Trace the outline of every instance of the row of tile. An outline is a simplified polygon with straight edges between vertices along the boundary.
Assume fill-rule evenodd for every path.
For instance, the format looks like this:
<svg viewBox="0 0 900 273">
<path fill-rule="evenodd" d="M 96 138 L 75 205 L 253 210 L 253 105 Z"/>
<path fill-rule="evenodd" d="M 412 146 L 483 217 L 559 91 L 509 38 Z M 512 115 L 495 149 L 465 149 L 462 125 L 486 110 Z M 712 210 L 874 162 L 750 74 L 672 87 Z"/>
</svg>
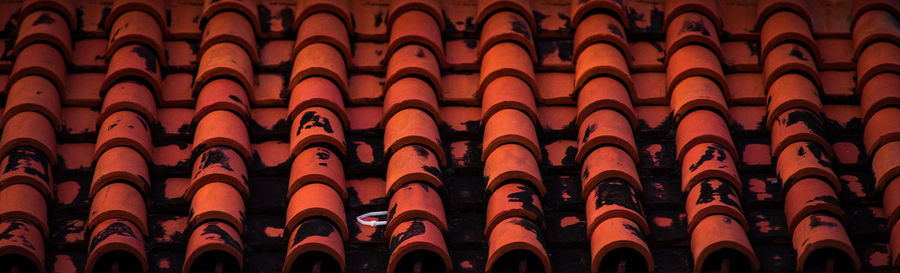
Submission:
<svg viewBox="0 0 900 273">
<path fill-rule="evenodd" d="M 628 66 L 632 59 L 624 30 L 624 8 L 611 1 L 607 2 L 593 1 L 590 9 L 583 8 L 582 15 L 573 19 L 576 69 L 577 111 L 575 123 L 578 128 L 576 162 L 581 165 L 582 197 L 585 201 L 587 236 L 590 240 L 591 272 L 611 272 L 615 271 L 652 272 L 656 266 L 646 239 L 650 231 L 639 196 L 644 189 L 636 167 L 639 157 L 633 131 L 637 122 L 630 96 L 634 87 Z"/>
<path fill-rule="evenodd" d="M 853 21 L 854 56 L 858 59 L 857 68 L 858 77 L 857 88 L 860 92 L 860 108 L 864 125 L 863 138 L 866 153 L 870 157 L 875 189 L 883 196 L 883 207 L 887 220 L 887 229 L 890 233 L 890 247 L 893 252 L 889 262 L 894 265 L 900 264 L 900 235 L 896 223 L 900 215 L 900 201 L 897 195 L 900 183 L 896 183 L 900 174 L 900 162 L 896 159 L 900 146 L 900 129 L 896 121 L 900 116 L 900 91 L 896 88 L 900 75 L 900 69 L 897 65 L 897 55 L 900 51 L 900 26 L 897 22 L 900 17 L 898 5 L 892 2 L 882 3 L 875 2 L 865 6 L 855 7 Z"/>
</svg>

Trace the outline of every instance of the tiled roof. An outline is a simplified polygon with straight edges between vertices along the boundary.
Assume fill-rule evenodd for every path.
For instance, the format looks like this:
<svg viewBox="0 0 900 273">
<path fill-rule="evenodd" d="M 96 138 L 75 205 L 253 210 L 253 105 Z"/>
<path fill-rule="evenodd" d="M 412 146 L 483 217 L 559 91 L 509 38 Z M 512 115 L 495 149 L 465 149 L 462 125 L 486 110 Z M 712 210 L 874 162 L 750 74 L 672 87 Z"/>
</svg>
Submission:
<svg viewBox="0 0 900 273">
<path fill-rule="evenodd" d="M 0 0 L 0 272 L 374 272 L 532 272 L 896 272 L 900 259 L 900 97 L 900 0 L 439 0 Z"/>
</svg>

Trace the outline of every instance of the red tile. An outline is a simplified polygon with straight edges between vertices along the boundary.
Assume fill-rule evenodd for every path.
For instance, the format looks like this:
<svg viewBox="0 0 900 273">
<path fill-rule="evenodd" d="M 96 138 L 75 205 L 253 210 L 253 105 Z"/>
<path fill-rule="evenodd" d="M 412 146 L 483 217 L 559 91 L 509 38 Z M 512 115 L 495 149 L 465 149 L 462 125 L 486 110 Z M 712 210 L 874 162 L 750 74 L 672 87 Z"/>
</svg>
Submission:
<svg viewBox="0 0 900 273">
<path fill-rule="evenodd" d="M 679 162 L 683 159 L 688 150 L 692 147 L 698 144 L 708 142 L 719 144 L 732 156 L 737 154 L 735 147 L 731 139 L 730 131 L 724 119 L 714 112 L 706 110 L 698 110 L 688 114 L 678 125 L 676 132 L 676 156 Z"/>
<path fill-rule="evenodd" d="M 441 116 L 438 107 L 438 101 L 436 92 L 430 92 L 432 88 L 430 87 L 429 83 L 419 78 L 413 77 L 406 77 L 396 81 L 387 88 L 384 99 L 383 120 L 387 120 L 401 110 L 408 108 L 417 108 L 425 111 L 433 118 L 436 123 L 441 123 Z"/>
<path fill-rule="evenodd" d="M 784 10 L 782 11 L 773 11 L 770 16 L 766 17 L 761 29 L 760 40 L 760 53 L 763 58 L 768 58 L 769 54 L 777 47 L 781 46 L 785 43 L 791 43 L 804 48 L 811 62 L 816 63 L 820 62 L 821 55 L 813 37 L 808 22 L 808 16 L 805 17 L 796 13 Z M 786 1 L 789 2 L 800 2 L 798 1 Z M 774 3 L 778 1 L 770 1 Z"/>
<path fill-rule="evenodd" d="M 235 267 L 242 268 L 244 260 L 242 256 L 243 244 L 241 237 L 233 227 L 224 222 L 214 220 L 202 224 L 194 229 L 195 232 L 191 232 L 187 245 L 185 259 L 183 268 L 192 268 L 196 262 L 202 266 L 198 261 L 201 255 L 211 253 L 219 253 L 226 264 Z M 204 266 L 213 266 L 209 264 Z M 215 234 L 219 236 L 209 235 Z"/>
<path fill-rule="evenodd" d="M 533 66 L 528 56 L 527 50 L 515 43 L 507 42 L 499 43 L 490 48 L 484 55 L 482 59 L 480 78 L 480 86 L 477 93 L 479 97 L 490 82 L 502 76 L 515 76 L 521 79 L 534 89 L 536 85 L 535 80 Z"/>
<path fill-rule="evenodd" d="M 591 251 L 592 257 L 591 270 L 595 272 L 606 269 L 612 269 L 613 266 L 606 263 L 608 258 L 612 259 L 614 255 L 615 251 L 622 251 L 627 250 L 636 252 L 629 255 L 625 258 L 619 259 L 628 259 L 629 262 L 638 260 L 638 264 L 628 263 L 629 268 L 645 269 L 650 273 L 656 267 L 649 248 L 643 237 L 637 234 L 633 231 L 636 227 L 634 222 L 624 218 L 617 217 L 604 221 L 599 224 L 597 229 L 604 232 L 596 232 L 590 237 L 591 241 Z"/>
<path fill-rule="evenodd" d="M 125 45 L 131 43 L 139 43 L 152 49 L 161 64 L 167 63 L 167 58 L 162 39 L 164 28 L 157 27 L 157 19 L 145 11 L 131 10 L 114 16 L 111 25 L 107 27 L 110 33 L 109 42 L 106 48 L 106 57 L 114 56 L 114 52 L 121 48 Z"/>
<path fill-rule="evenodd" d="M 818 266 L 821 261 L 817 261 L 810 257 L 814 252 L 823 250 L 830 251 L 835 251 L 837 258 L 835 262 L 835 267 L 842 270 L 853 271 L 858 271 L 861 265 L 858 257 L 853 247 L 844 227 L 838 219 L 826 213 L 815 213 L 803 219 L 797 226 L 797 228 L 793 233 L 793 245 L 797 255 L 796 270 L 801 271 L 807 268 Z"/>
<path fill-rule="evenodd" d="M 689 77 L 678 83 L 672 91 L 671 95 L 670 105 L 674 113 L 674 121 L 678 123 L 689 113 L 698 109 L 709 109 L 714 111 L 727 121 L 731 120 L 730 112 L 728 110 L 728 106 L 721 88 L 714 82 L 708 78 L 704 77 Z"/>
<path fill-rule="evenodd" d="M 124 219 L 132 223 L 137 227 L 137 231 L 145 237 L 148 236 L 147 213 L 146 203 L 142 202 L 143 198 L 139 191 L 127 183 L 111 183 L 102 187 L 93 197 L 87 225 L 89 229 L 99 229 L 104 222 L 117 219 Z"/>
<path fill-rule="evenodd" d="M 626 219 L 634 224 L 638 234 L 644 235 L 649 234 L 650 230 L 645 218 L 640 199 L 632 186 L 626 181 L 619 179 L 609 179 L 599 183 L 596 187 L 592 189 L 585 203 L 585 208 L 588 227 L 587 230 L 590 238 L 594 236 L 590 236 L 599 231 L 600 235 L 608 231 L 608 227 L 604 228 L 604 222 L 619 218 Z M 614 196 L 616 201 L 609 200 Z"/>
<path fill-rule="evenodd" d="M 500 268 L 514 268 L 518 263 L 512 262 L 519 260 L 514 257 L 505 257 L 508 255 L 516 255 L 516 250 L 523 251 L 528 254 L 523 253 L 518 255 L 534 255 L 540 262 L 540 264 L 529 266 L 539 268 L 543 267 L 544 272 L 551 272 L 549 258 L 542 244 L 541 236 L 538 232 L 538 227 L 531 221 L 525 218 L 517 217 L 507 218 L 496 226 L 489 236 L 490 240 L 488 242 L 487 271 L 496 270 Z"/>
<path fill-rule="evenodd" d="M 420 145 L 408 145 L 402 147 L 394 153 L 388 163 L 386 177 L 385 192 L 389 195 L 409 183 L 416 182 L 427 184 L 436 189 L 443 189 L 442 174 L 437 157 L 434 152 Z"/>
<path fill-rule="evenodd" d="M 638 154 L 631 127 L 626 117 L 614 110 L 608 109 L 601 109 L 592 113 L 581 123 L 577 140 L 579 144 L 579 152 L 576 157 L 576 161 L 583 162 L 585 157 L 596 147 L 610 145 L 615 146 L 627 152 L 636 163 L 638 160 Z"/>
<path fill-rule="evenodd" d="M 664 48 L 663 47 L 665 43 L 653 41 L 633 41 L 629 43 L 629 50 L 632 56 L 632 60 L 630 60 L 630 67 L 633 72 L 656 71 L 656 72 L 665 70 L 665 66 L 664 62 L 665 56 Z M 635 82 L 639 82 L 636 79 Z"/>
<path fill-rule="evenodd" d="M 306 184 L 313 183 L 322 183 L 331 186 L 343 199 L 347 199 L 347 182 L 345 181 L 344 168 L 338 155 L 326 148 L 314 147 L 305 150 L 294 158 L 291 168 L 288 185 L 287 196 L 289 197 Z"/>
<path fill-rule="evenodd" d="M 388 222 L 385 228 L 385 235 L 391 235 L 404 222 L 416 219 L 422 219 L 431 223 L 438 227 L 442 232 L 446 232 L 448 228 L 443 205 L 440 196 L 437 191 L 428 184 L 413 182 L 405 185 L 399 188 L 391 195 L 387 219 Z"/>
<path fill-rule="evenodd" d="M 403 146 L 410 144 L 419 144 L 429 148 L 435 152 L 442 166 L 446 165 L 446 156 L 442 147 L 437 125 L 431 117 L 423 111 L 416 109 L 408 108 L 398 112 L 386 122 L 384 137 L 384 148 L 385 154 L 392 154 L 398 150 Z"/>
<path fill-rule="evenodd" d="M 729 92 L 721 66 L 718 57 L 708 48 L 698 45 L 687 45 L 675 51 L 669 58 L 666 72 L 667 82 L 667 94 L 670 94 L 675 87 L 683 80 L 689 77 L 696 76 L 704 76 L 710 78 L 720 86 L 725 93 Z"/>
<path fill-rule="evenodd" d="M 289 40 L 273 40 L 261 45 L 259 54 L 260 56 L 259 64 L 263 69 L 270 70 L 285 70 L 289 68 L 292 60 L 291 52 L 292 53 L 293 42 Z"/>
<path fill-rule="evenodd" d="M 764 120 L 766 116 L 766 108 L 763 106 L 735 106 L 729 108 L 730 115 L 734 120 L 735 131 L 758 131 L 765 130 L 767 127 Z"/>
<path fill-rule="evenodd" d="M 11 84 L 8 89 L 8 93 L 6 99 L 6 106 L 2 114 L 0 121 L 0 125 L 4 124 L 13 116 L 24 111 L 34 111 L 42 114 L 50 120 L 56 130 L 60 130 L 62 127 L 60 116 L 60 97 L 56 87 L 44 77 L 36 76 L 26 76 Z"/>
<path fill-rule="evenodd" d="M 31 224 L 36 225 L 40 235 L 45 238 L 50 235 L 47 211 L 47 204 L 45 200 L 44 195 L 32 186 L 25 184 L 12 184 L 4 187 L 0 192 L 0 199 L 4 205 L 0 207 L 0 216 L 4 219 L 16 219 L 29 221 Z"/>
<path fill-rule="evenodd" d="M 688 192 L 687 197 L 686 208 L 688 224 L 688 231 L 691 232 L 696 229 L 700 222 L 712 215 L 725 215 L 736 221 L 745 231 L 749 231 L 749 225 L 741 210 L 740 199 L 739 195 L 729 182 L 717 179 L 708 179 L 700 182 L 691 188 Z"/>
<path fill-rule="evenodd" d="M 131 264 L 125 267 L 126 270 L 147 271 L 149 267 L 145 250 L 143 236 L 134 236 L 138 231 L 134 224 L 126 219 L 118 218 L 112 218 L 101 223 L 92 230 L 89 243 L 90 254 L 88 255 L 85 270 L 90 272 L 108 255 L 127 255 L 125 259 L 133 260 L 140 262 L 137 264 Z M 109 233 L 109 236 L 102 235 Z M 117 230 L 121 232 L 112 232 Z"/>
<path fill-rule="evenodd" d="M 801 221 L 808 216 L 815 213 L 827 213 L 841 219 L 845 218 L 844 213 L 840 206 L 838 196 L 827 182 L 816 178 L 807 178 L 797 181 L 785 195 L 785 203 L 784 208 L 789 230 L 793 233 Z"/>
<path fill-rule="evenodd" d="M 238 45 L 231 43 L 218 43 L 209 47 L 201 57 L 198 70 L 193 85 L 193 94 L 196 96 L 204 85 L 216 77 L 226 76 L 230 77 L 239 82 L 250 95 L 255 94 L 253 82 L 254 76 L 252 68 L 253 68 L 250 58 L 244 50 Z"/>
<path fill-rule="evenodd" d="M 533 121 L 524 112 L 513 109 L 503 109 L 492 115 L 490 119 L 485 122 L 483 142 L 482 161 L 486 160 L 489 155 L 496 149 L 501 146 L 507 144 L 517 144 L 528 149 L 536 159 L 542 158 Z"/>
<path fill-rule="evenodd" d="M 124 182 L 124 185 L 136 188 L 136 194 L 145 194 L 149 193 L 150 185 L 149 176 L 149 170 L 146 162 L 137 151 L 128 147 L 117 146 L 104 151 L 96 160 L 89 196 L 94 197 L 104 191 L 104 189 L 115 183 Z M 144 225 L 143 229 L 147 229 Z"/>
<path fill-rule="evenodd" d="M 900 123 L 896 122 L 899 117 L 900 119 L 900 108 L 888 107 L 890 108 L 884 108 L 875 113 L 866 124 L 865 127 L 863 139 L 867 154 L 873 154 L 880 146 L 892 141 L 900 140 Z"/>
<path fill-rule="evenodd" d="M 535 99 L 545 104 L 552 105 L 570 105 L 575 103 L 574 96 L 575 92 L 574 85 L 574 74 L 570 73 L 564 73 L 550 72 L 548 73 L 539 73 L 535 74 L 537 87 Z"/>
<path fill-rule="evenodd" d="M 675 51 L 688 44 L 694 44 L 703 45 L 714 52 L 716 56 L 723 57 L 722 50 L 720 46 L 717 33 L 721 26 L 720 22 L 718 28 L 713 21 L 715 19 L 722 20 L 717 17 L 710 16 L 703 12 L 711 9 L 703 8 L 686 8 L 691 5 L 681 6 L 685 12 L 678 14 L 667 14 L 666 45 L 667 43 L 666 56 L 671 58 Z M 717 10 L 714 2 L 713 4 L 713 10 Z"/>
<path fill-rule="evenodd" d="M 322 12 L 323 13 L 315 13 L 307 15 L 300 24 L 297 34 L 297 39 L 293 46 L 291 53 L 293 57 L 303 48 L 314 43 L 321 43 L 330 45 L 337 49 L 341 54 L 345 63 L 350 63 L 352 53 L 350 47 L 350 42 L 346 27 L 340 18 L 334 14 Z"/>
<path fill-rule="evenodd" d="M 484 164 L 483 176 L 486 177 L 486 189 L 491 192 L 507 180 L 514 179 L 518 179 L 530 182 L 536 189 L 539 195 L 542 196 L 546 194 L 546 188 L 543 184 L 537 162 L 532 153 L 526 148 L 520 145 L 512 144 L 498 146 L 493 152 L 491 152 L 488 156 Z M 509 163 L 514 162 L 514 164 Z"/>
<path fill-rule="evenodd" d="M 581 88 L 592 78 L 599 75 L 608 75 L 622 82 L 630 90 L 634 89 L 634 85 L 630 76 L 627 63 L 624 54 L 613 46 L 603 43 L 596 43 L 586 48 L 578 57 L 575 70 L 576 78 L 576 88 Z"/>
<path fill-rule="evenodd" d="M 859 56 L 857 64 L 857 86 L 864 87 L 869 80 L 879 73 L 886 71 L 897 71 L 900 64 L 900 47 L 892 43 L 886 42 L 878 42 L 871 45 Z"/>
<path fill-rule="evenodd" d="M 701 143 L 690 149 L 685 156 L 682 166 L 682 192 L 691 192 L 696 185 L 710 179 L 716 179 L 730 184 L 736 193 L 740 194 L 740 190 L 744 189 L 738 173 L 734 157 L 720 145 L 712 143 Z"/>
<path fill-rule="evenodd" d="M 635 189 L 638 193 L 643 192 L 643 187 L 640 182 L 637 170 L 630 156 L 623 150 L 619 148 L 611 146 L 602 146 L 589 153 L 581 167 L 582 193 L 582 198 L 586 198 L 597 184 L 608 179 L 620 179 L 625 181 Z"/>
<path fill-rule="evenodd" d="M 342 238 L 347 239 L 349 235 L 346 217 L 344 213 L 344 206 L 341 198 L 333 188 L 327 185 L 320 183 L 310 183 L 303 186 L 291 196 L 286 212 L 287 218 L 285 226 L 285 230 L 292 230 L 305 220 L 312 218 L 322 218 L 327 219 L 338 226 L 337 228 Z"/>
<path fill-rule="evenodd" d="M 205 222 L 216 221 L 221 221 L 229 224 L 235 227 L 238 234 L 245 234 L 244 220 L 245 210 L 244 203 L 237 200 L 241 200 L 241 193 L 233 186 L 225 183 L 217 182 L 211 182 L 200 187 L 190 198 L 190 208 L 188 225 L 187 230 L 193 230 Z"/>
<path fill-rule="evenodd" d="M 396 268 L 411 268 L 410 259 L 404 259 L 407 255 L 411 255 L 424 252 L 437 258 L 427 265 L 423 264 L 422 269 L 431 272 L 449 271 L 452 266 L 449 253 L 441 231 L 435 224 L 430 221 L 422 219 L 413 219 L 399 224 L 390 235 L 390 243 L 392 251 L 388 261 L 387 270 L 394 273 Z M 403 235 L 414 231 L 420 235 L 408 237 Z"/>
<path fill-rule="evenodd" d="M 353 50 L 352 59 L 350 63 L 351 67 L 355 70 L 366 72 L 383 72 L 385 68 L 382 63 L 384 60 L 386 54 L 385 50 L 387 46 L 387 43 L 367 42 L 357 42 L 353 44 Z M 448 42 L 448 52 L 450 51 Z"/>
<path fill-rule="evenodd" d="M 803 178 L 813 176 L 817 176 L 827 181 L 834 187 L 835 191 L 840 192 L 842 188 L 838 179 L 830 167 L 831 163 L 824 149 L 817 144 L 810 142 L 800 141 L 788 145 L 780 155 L 777 160 L 776 171 L 782 182 L 783 187 L 787 189 L 795 182 Z"/>
<path fill-rule="evenodd" d="M 703 265 L 718 265 L 722 262 L 706 261 L 715 257 L 712 254 L 718 251 L 725 250 L 735 251 L 727 257 L 741 261 L 745 266 L 749 266 L 754 271 L 760 269 L 760 263 L 752 248 L 745 231 L 736 220 L 728 216 L 719 214 L 714 214 L 702 219 L 697 225 L 692 233 L 690 245 L 694 260 L 694 264 Z M 704 268 L 696 268 L 700 271 Z"/>
<path fill-rule="evenodd" d="M 240 117 L 229 111 L 220 110 L 211 112 L 205 116 L 197 123 L 193 138 L 194 154 L 198 154 L 208 148 L 215 146 L 225 146 L 235 150 L 239 155 L 245 159 L 251 158 L 249 137 L 247 133 L 247 129 Z"/>
<path fill-rule="evenodd" d="M 867 123 L 871 116 L 884 107 L 896 105 L 900 105 L 900 90 L 889 87 L 900 85 L 900 75 L 889 73 L 883 73 L 875 76 L 861 89 L 860 104 L 860 110 L 863 117 L 863 124 Z"/>
<path fill-rule="evenodd" d="M 344 251 L 343 241 L 336 229 L 330 222 L 320 219 L 311 219 L 301 223 L 291 232 L 289 241 L 290 243 L 284 265 L 283 270 L 288 270 L 308 263 L 303 258 L 320 253 L 324 253 L 330 260 L 323 261 L 320 269 L 331 271 L 344 271 L 346 267 L 346 257 Z M 308 230 L 323 230 L 327 232 L 309 234 Z"/>
<path fill-rule="evenodd" d="M 53 165 L 57 160 L 55 151 L 57 144 L 55 134 L 51 123 L 42 115 L 36 112 L 26 111 L 18 114 L 9 119 L 4 126 L 2 137 L 0 137 L 0 154 L 6 154 L 12 150 L 19 146 L 29 146 L 34 147 L 46 155 Z"/>
<path fill-rule="evenodd" d="M 478 97 L 480 95 L 479 86 L 480 74 L 476 73 L 472 73 L 468 74 L 450 74 L 444 75 L 442 79 L 443 95 L 442 102 L 453 103 L 457 103 L 463 105 L 480 105 L 481 103 Z"/>
<path fill-rule="evenodd" d="M 73 55 L 71 61 L 72 65 L 79 68 L 101 71 L 106 69 L 106 47 L 108 43 L 105 39 L 84 39 L 83 40 L 75 41 Z"/>
<path fill-rule="evenodd" d="M 221 183 L 232 186 L 241 196 L 245 197 L 249 196 L 248 175 L 245 162 L 235 150 L 225 147 L 217 146 L 205 150 L 196 157 L 192 166 L 190 186 L 185 190 L 184 197 L 187 200 L 192 200 L 195 194 L 208 184 L 213 183 Z"/>
<path fill-rule="evenodd" d="M 500 111 L 508 109 L 515 109 L 524 113 L 534 122 L 538 120 L 537 113 L 533 92 L 529 86 L 524 82 L 514 77 L 510 77 L 506 76 L 497 78 L 486 87 L 482 96 L 482 102 L 481 106 L 482 114 L 481 119 L 487 121 L 493 116 Z"/>
</svg>

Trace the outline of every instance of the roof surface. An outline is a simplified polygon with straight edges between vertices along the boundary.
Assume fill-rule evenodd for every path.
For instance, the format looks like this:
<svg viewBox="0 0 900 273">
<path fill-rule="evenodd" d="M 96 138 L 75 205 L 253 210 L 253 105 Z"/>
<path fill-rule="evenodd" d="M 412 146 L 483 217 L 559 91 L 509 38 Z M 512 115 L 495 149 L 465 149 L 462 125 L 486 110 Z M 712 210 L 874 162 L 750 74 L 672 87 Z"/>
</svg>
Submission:
<svg viewBox="0 0 900 273">
<path fill-rule="evenodd" d="M 0 272 L 507 272 L 895 272 L 900 259 L 900 114 L 900 1 L 892 0 L 297 0 L 24 0 L 0 1 L 0 171 Z M 363 214 L 385 211 L 387 215 L 363 218 L 386 222 L 373 228 L 356 219 Z"/>
</svg>

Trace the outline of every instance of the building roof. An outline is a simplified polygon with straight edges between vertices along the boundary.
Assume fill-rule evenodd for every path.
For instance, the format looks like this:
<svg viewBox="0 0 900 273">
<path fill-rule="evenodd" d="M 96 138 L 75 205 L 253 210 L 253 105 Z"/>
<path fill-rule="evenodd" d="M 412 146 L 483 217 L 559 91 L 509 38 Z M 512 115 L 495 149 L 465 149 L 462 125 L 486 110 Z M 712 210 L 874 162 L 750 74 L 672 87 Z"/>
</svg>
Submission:
<svg viewBox="0 0 900 273">
<path fill-rule="evenodd" d="M 200 272 L 687 272 L 894 272 L 900 264 L 900 128 L 900 0 L 206 0 L 0 0 L 0 238 L 0 272 Z"/>
</svg>

